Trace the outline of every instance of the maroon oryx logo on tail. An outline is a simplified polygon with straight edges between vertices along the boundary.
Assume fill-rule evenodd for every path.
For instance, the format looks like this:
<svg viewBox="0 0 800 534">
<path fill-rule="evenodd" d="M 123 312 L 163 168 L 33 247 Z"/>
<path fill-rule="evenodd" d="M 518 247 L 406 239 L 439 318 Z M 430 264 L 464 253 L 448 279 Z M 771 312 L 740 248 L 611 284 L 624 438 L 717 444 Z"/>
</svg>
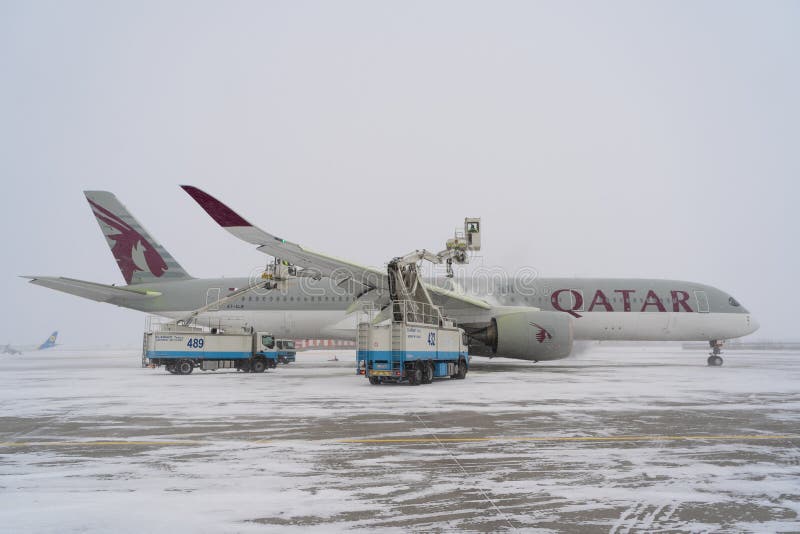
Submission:
<svg viewBox="0 0 800 534">
<path fill-rule="evenodd" d="M 548 342 L 552 339 L 552 335 L 545 328 L 534 322 L 528 323 L 533 327 L 538 329 L 536 336 L 537 341 L 540 343 Z"/>
<path fill-rule="evenodd" d="M 118 233 L 109 232 L 104 227 L 104 232 L 107 238 L 114 242 L 111 250 L 127 283 L 130 284 L 136 271 L 143 272 L 147 269 L 154 277 L 161 277 L 168 268 L 164 260 L 152 244 L 137 231 L 116 215 L 89 199 L 90 204 L 97 219 Z"/>
</svg>

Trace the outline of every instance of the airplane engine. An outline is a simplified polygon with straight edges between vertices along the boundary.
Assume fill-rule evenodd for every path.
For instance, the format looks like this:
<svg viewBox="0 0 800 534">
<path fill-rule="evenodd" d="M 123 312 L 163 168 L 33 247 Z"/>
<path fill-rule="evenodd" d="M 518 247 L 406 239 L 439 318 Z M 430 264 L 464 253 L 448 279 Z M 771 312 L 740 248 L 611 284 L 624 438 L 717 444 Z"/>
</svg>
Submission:
<svg viewBox="0 0 800 534">
<path fill-rule="evenodd" d="M 480 343 L 476 345 L 470 345 L 470 353 L 476 355 L 505 357 L 539 361 L 565 358 L 571 353 L 573 342 L 573 327 L 572 318 L 566 313 L 543 311 L 531 311 L 527 312 L 511 313 L 494 317 L 486 327 L 470 334 L 470 338 Z"/>
</svg>

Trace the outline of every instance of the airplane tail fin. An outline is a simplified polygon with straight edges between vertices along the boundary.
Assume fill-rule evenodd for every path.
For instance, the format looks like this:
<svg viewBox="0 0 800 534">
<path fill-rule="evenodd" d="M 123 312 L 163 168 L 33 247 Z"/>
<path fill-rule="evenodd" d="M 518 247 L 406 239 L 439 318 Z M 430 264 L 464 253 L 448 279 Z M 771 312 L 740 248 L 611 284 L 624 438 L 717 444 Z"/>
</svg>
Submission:
<svg viewBox="0 0 800 534">
<path fill-rule="evenodd" d="M 37 350 L 43 350 L 52 347 L 56 345 L 56 340 L 58 335 L 58 331 L 54 331 L 47 339 L 46 341 L 39 346 Z"/>
<path fill-rule="evenodd" d="M 104 191 L 85 191 L 84 193 L 88 201 L 127 284 L 136 284 L 149 282 L 188 279 L 192 278 L 170 254 L 157 242 L 148 233 L 112 193 Z"/>
</svg>

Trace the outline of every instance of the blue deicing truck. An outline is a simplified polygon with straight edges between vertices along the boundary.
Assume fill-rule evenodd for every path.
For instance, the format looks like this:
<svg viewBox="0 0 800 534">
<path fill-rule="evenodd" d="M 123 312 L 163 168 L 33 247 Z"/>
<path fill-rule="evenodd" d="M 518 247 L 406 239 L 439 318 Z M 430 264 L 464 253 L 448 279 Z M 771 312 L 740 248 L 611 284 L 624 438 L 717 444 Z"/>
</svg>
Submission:
<svg viewBox="0 0 800 534">
<path fill-rule="evenodd" d="M 156 331 L 144 333 L 143 356 L 150 365 L 155 367 L 164 366 L 169 373 L 182 375 L 191 374 L 195 368 L 205 371 L 215 371 L 221 369 L 233 369 L 244 372 L 263 373 L 267 368 L 276 368 L 278 359 L 276 338 L 267 332 L 242 332 L 238 333 L 218 332 L 206 332 L 191 328 L 172 325 L 163 325 Z"/>
<path fill-rule="evenodd" d="M 404 311 L 411 306 L 405 302 L 394 302 L 394 318 L 387 324 L 374 324 L 365 321 L 358 325 L 357 360 L 357 373 L 368 378 L 370 383 L 374 385 L 391 382 L 407 382 L 411 385 L 430 384 L 435 378 L 447 378 L 462 379 L 466 377 L 469 366 L 468 348 L 464 341 L 464 331 L 438 313 L 413 313 Z M 414 303 L 414 310 L 425 309 L 421 303 Z"/>
</svg>

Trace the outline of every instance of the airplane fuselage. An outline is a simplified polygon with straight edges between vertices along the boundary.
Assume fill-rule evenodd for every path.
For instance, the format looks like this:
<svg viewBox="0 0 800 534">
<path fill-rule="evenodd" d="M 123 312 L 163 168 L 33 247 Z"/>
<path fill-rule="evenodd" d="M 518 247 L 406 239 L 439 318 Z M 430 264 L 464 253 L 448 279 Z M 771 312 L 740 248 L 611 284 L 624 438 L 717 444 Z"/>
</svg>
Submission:
<svg viewBox="0 0 800 534">
<path fill-rule="evenodd" d="M 573 317 L 574 337 L 578 340 L 639 340 L 700 341 L 736 338 L 754 332 L 759 326 L 751 314 L 730 295 L 711 286 L 685 281 L 651 279 L 559 278 L 541 278 L 520 288 L 514 281 L 491 291 L 478 285 L 467 292 L 496 306 L 536 308 L 568 314 Z M 249 326 L 283 337 L 353 339 L 360 314 L 346 312 L 356 299 L 326 278 L 291 286 L 285 291 L 254 290 L 198 317 L 198 324 L 218 327 Z M 251 282 L 244 278 L 222 278 L 149 283 L 147 289 L 162 294 L 154 299 L 125 302 L 115 298 L 111 303 L 175 319 L 218 300 L 236 289 L 247 287 Z M 485 321 L 493 312 L 454 308 L 444 310 L 446 314 L 463 323 Z"/>
</svg>

